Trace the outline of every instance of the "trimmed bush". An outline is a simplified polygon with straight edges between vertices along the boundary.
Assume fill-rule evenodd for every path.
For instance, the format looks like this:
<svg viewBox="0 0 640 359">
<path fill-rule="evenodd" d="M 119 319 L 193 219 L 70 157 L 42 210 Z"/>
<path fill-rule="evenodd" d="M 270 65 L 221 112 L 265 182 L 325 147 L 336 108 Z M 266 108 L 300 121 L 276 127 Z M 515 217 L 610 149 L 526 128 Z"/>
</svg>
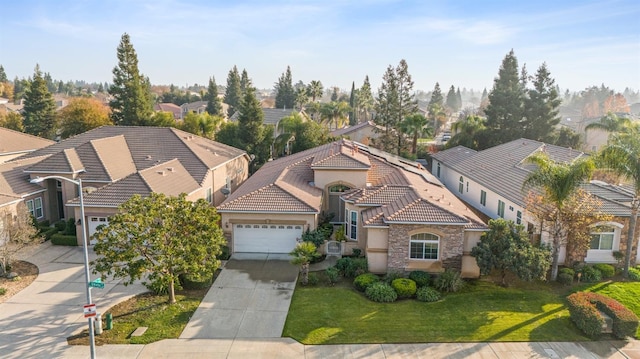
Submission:
<svg viewBox="0 0 640 359">
<path fill-rule="evenodd" d="M 602 275 L 600 271 L 592 266 L 588 265 L 580 269 L 579 273 L 581 273 L 581 281 L 586 282 L 597 282 L 601 280 L 602 279 Z"/>
<path fill-rule="evenodd" d="M 230 249 L 227 245 L 221 247 L 221 253 L 219 259 L 222 260 L 229 260 L 230 256 Z"/>
<path fill-rule="evenodd" d="M 46 229 L 42 229 L 40 233 L 45 239 L 46 240 L 50 240 L 53 235 L 58 233 L 58 229 L 54 227 L 47 227 Z"/>
<path fill-rule="evenodd" d="M 319 279 L 318 274 L 314 272 L 310 272 L 308 275 L 308 284 L 314 286 L 318 284 L 319 283 Z"/>
<path fill-rule="evenodd" d="M 397 279 L 393 280 L 391 285 L 398 295 L 399 298 L 410 298 L 414 296 L 416 292 L 417 287 L 416 282 L 410 279 L 402 278 Z"/>
<path fill-rule="evenodd" d="M 573 277 L 571 274 L 567 273 L 559 273 L 556 281 L 564 285 L 571 285 L 573 282 Z"/>
<path fill-rule="evenodd" d="M 359 275 L 367 272 L 368 266 L 366 258 L 358 258 L 344 257 L 339 259 L 338 260 L 335 266 L 343 276 L 349 278 L 353 278 Z"/>
<path fill-rule="evenodd" d="M 375 302 L 393 302 L 397 300 L 397 294 L 395 290 L 391 286 L 384 282 L 377 282 L 368 287 L 365 292 L 366 297 L 371 300 Z"/>
<path fill-rule="evenodd" d="M 431 280 L 431 276 L 427 272 L 416 270 L 418 271 L 413 271 L 409 273 L 409 279 L 414 280 L 412 281 L 416 282 L 417 287 L 424 287 L 429 285 Z"/>
<path fill-rule="evenodd" d="M 55 223 L 54 226 L 59 232 L 65 231 L 66 227 L 66 222 L 63 220 Z"/>
<path fill-rule="evenodd" d="M 629 269 L 629 279 L 633 280 L 634 281 L 640 281 L 640 269 L 639 269 L 631 267 Z"/>
<path fill-rule="evenodd" d="M 440 300 L 441 296 L 439 292 L 435 289 L 430 287 L 424 286 L 424 287 L 419 287 L 416 293 L 416 299 L 423 302 L 434 302 Z"/>
<path fill-rule="evenodd" d="M 596 338 L 602 333 L 602 327 L 605 321 L 600 311 L 605 313 L 613 319 L 613 335 L 620 339 L 624 339 L 629 336 L 634 336 L 638 328 L 639 319 L 633 312 L 617 301 L 598 293 L 588 292 L 577 292 L 567 297 L 571 320 L 589 337 Z"/>
<path fill-rule="evenodd" d="M 572 278 L 575 277 L 575 270 L 574 270 L 570 268 L 564 267 L 559 269 L 559 274 L 566 273 L 564 274 L 569 274 Z"/>
<path fill-rule="evenodd" d="M 386 273 L 383 279 L 383 281 L 390 285 L 395 279 L 404 278 L 403 274 L 399 272 L 395 271 L 391 271 L 391 272 Z"/>
<path fill-rule="evenodd" d="M 341 257 L 343 258 L 339 258 L 336 262 L 335 267 L 339 272 L 341 275 L 345 275 L 345 273 L 352 264 L 353 259 L 350 257 Z"/>
<path fill-rule="evenodd" d="M 436 279 L 434 283 L 434 287 L 439 290 L 445 292 L 456 292 L 462 288 L 465 282 L 460 278 L 460 273 L 455 271 L 449 270 L 445 270 L 445 272 L 441 273 Z"/>
<path fill-rule="evenodd" d="M 609 278 L 614 276 L 615 274 L 615 269 L 612 265 L 603 263 L 593 264 L 593 268 L 601 272 L 602 278 Z"/>
<path fill-rule="evenodd" d="M 362 250 L 358 248 L 353 248 L 352 251 L 354 257 L 360 257 L 362 253 Z"/>
<path fill-rule="evenodd" d="M 64 234 L 69 235 L 76 235 L 76 227 L 75 220 L 74 218 L 70 218 L 66 223 L 66 226 L 64 230 Z"/>
<path fill-rule="evenodd" d="M 325 272 L 329 283 L 331 285 L 333 285 L 337 283 L 339 279 L 339 270 L 335 267 L 328 267 Z"/>
<path fill-rule="evenodd" d="M 199 279 L 199 280 L 188 274 L 183 274 L 179 276 L 180 283 L 183 289 L 190 290 L 196 290 L 208 288 L 213 282 L 213 276 L 207 278 Z"/>
<path fill-rule="evenodd" d="M 56 234 L 51 235 L 50 240 L 51 238 L 51 243 L 55 245 L 68 246 L 77 246 L 77 239 L 75 235 L 73 236 L 61 234 L 56 233 Z"/>
<path fill-rule="evenodd" d="M 379 282 L 380 278 L 376 275 L 371 273 L 366 273 L 360 275 L 356 277 L 353 283 L 356 289 L 361 292 L 365 292 L 368 287 L 374 283 Z"/>
<path fill-rule="evenodd" d="M 307 230 L 302 236 L 302 241 L 309 242 L 311 242 L 318 248 L 325 242 L 328 237 L 326 234 L 326 231 L 324 231 L 319 228 L 317 230 L 311 231 Z"/>
</svg>

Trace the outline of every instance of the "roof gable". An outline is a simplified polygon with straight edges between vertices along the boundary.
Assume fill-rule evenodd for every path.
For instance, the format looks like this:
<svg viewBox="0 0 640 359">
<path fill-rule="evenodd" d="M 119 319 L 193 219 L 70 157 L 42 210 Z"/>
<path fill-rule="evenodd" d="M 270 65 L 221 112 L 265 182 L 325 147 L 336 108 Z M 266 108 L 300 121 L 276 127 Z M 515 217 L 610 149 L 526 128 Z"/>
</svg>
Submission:
<svg viewBox="0 0 640 359">
<path fill-rule="evenodd" d="M 50 140 L 38 137 L 6 128 L 0 126 L 0 155 L 4 154 L 28 152 L 54 144 L 55 142 Z"/>
</svg>

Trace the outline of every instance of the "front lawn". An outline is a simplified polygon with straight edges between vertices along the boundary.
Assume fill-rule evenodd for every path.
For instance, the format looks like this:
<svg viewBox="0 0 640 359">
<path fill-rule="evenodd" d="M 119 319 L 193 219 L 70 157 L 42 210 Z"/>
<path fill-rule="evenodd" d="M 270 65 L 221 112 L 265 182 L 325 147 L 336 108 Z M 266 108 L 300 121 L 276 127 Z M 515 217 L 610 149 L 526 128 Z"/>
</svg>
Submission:
<svg viewBox="0 0 640 359">
<path fill-rule="evenodd" d="M 292 301 L 283 334 L 305 344 L 382 343 L 507 341 L 578 341 L 589 340 L 572 323 L 564 303 L 564 295 L 539 286 L 530 289 L 514 288 L 503 288 L 486 281 L 475 281 L 470 283 L 460 292 L 446 295 L 443 300 L 433 303 L 425 303 L 414 300 L 405 300 L 392 303 L 374 303 L 348 285 L 333 287 L 311 287 L 297 286 Z"/>
</svg>

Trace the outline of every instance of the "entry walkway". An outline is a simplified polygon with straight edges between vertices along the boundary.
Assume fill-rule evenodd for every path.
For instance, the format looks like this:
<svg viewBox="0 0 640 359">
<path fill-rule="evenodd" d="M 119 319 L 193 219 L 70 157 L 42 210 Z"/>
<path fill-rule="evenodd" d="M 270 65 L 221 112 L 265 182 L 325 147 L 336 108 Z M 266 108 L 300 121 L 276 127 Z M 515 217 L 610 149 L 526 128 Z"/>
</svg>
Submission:
<svg viewBox="0 0 640 359">
<path fill-rule="evenodd" d="M 262 254 L 237 254 L 228 261 L 182 333 L 180 339 L 256 338 L 279 338 L 283 330 L 298 275 L 298 268 L 289 263 L 290 256 L 286 255 Z"/>
</svg>

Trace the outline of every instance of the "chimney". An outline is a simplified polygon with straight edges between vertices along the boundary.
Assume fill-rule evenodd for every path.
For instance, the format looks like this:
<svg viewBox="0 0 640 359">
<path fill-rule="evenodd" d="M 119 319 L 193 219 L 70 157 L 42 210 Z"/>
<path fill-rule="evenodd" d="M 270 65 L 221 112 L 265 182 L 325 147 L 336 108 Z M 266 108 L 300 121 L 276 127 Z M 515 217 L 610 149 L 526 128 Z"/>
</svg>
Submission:
<svg viewBox="0 0 640 359">
<path fill-rule="evenodd" d="M 162 176 L 165 176 L 165 174 L 166 176 L 165 171 L 157 171 L 158 174 Z"/>
<path fill-rule="evenodd" d="M 169 167 L 168 166 L 167 171 L 172 172 L 174 172 L 174 167 Z"/>
</svg>

